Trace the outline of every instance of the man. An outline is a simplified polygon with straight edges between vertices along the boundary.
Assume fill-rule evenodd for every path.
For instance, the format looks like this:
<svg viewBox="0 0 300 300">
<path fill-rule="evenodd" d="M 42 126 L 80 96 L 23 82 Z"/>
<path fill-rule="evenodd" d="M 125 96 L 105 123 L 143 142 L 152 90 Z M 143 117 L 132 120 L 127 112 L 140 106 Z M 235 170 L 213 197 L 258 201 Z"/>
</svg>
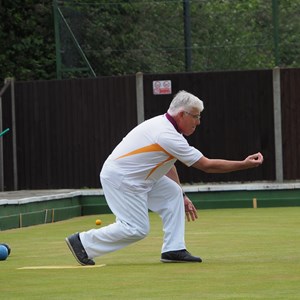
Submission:
<svg viewBox="0 0 300 300">
<path fill-rule="evenodd" d="M 181 91 L 173 98 L 167 113 L 147 120 L 133 129 L 118 145 L 104 163 L 100 176 L 102 186 L 108 205 L 116 217 L 115 223 L 102 228 L 74 234 L 66 238 L 66 242 L 77 261 L 82 265 L 95 265 L 94 258 L 120 249 L 146 237 L 149 231 L 149 222 L 148 209 L 159 214 L 163 222 L 164 237 L 161 252 L 161 262 L 202 262 L 202 258 L 194 256 L 187 251 L 184 238 L 185 224 L 185 214 L 188 221 L 197 219 L 197 211 L 188 197 L 183 193 L 174 163 L 178 160 L 185 164 L 209 173 L 223 173 L 257 167 L 263 163 L 263 156 L 259 153 L 251 155 L 241 161 L 236 161 L 207 158 L 198 150 L 190 146 L 184 137 L 192 134 L 200 123 L 201 113 L 204 109 L 203 102 L 195 96 L 185 91 Z"/>
</svg>

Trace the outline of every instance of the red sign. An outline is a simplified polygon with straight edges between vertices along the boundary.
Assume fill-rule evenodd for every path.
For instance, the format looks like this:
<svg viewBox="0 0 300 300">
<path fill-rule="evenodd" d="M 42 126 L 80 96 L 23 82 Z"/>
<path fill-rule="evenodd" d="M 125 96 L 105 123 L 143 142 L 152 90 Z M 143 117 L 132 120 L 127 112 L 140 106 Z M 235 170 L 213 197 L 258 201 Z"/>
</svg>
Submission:
<svg viewBox="0 0 300 300">
<path fill-rule="evenodd" d="M 163 95 L 172 94 L 172 91 L 171 80 L 164 80 L 160 81 L 153 81 L 153 94 L 156 95 Z"/>
</svg>

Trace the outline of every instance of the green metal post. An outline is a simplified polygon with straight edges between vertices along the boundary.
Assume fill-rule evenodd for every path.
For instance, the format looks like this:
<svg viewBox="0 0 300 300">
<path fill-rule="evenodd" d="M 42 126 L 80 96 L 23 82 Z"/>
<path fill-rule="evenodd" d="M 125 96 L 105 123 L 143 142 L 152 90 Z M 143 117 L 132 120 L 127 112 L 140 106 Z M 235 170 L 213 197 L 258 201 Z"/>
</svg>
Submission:
<svg viewBox="0 0 300 300">
<path fill-rule="evenodd" d="M 185 67 L 186 71 L 191 71 L 192 69 L 192 62 L 191 43 L 191 32 L 190 13 L 190 4 L 189 0 L 183 0 L 184 21 L 184 30 L 185 50 Z"/>
<path fill-rule="evenodd" d="M 273 28 L 273 34 L 274 46 L 274 50 L 275 66 L 279 67 L 280 63 L 279 48 L 279 7 L 278 0 L 272 0 L 272 10 Z"/>
<path fill-rule="evenodd" d="M 62 79 L 62 74 L 61 51 L 60 37 L 59 30 L 59 22 L 58 7 L 57 0 L 53 0 L 53 9 L 54 21 L 55 37 L 56 55 L 56 69 L 57 79 Z"/>
</svg>

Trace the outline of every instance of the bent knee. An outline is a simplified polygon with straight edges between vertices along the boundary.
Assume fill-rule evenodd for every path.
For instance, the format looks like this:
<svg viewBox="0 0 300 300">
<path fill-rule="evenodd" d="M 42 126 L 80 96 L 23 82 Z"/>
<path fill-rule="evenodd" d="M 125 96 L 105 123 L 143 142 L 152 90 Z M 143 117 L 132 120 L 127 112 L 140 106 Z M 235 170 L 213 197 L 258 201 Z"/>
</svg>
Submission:
<svg viewBox="0 0 300 300">
<path fill-rule="evenodd" d="M 132 233 L 132 237 L 138 240 L 144 239 L 148 234 L 149 232 L 149 228 L 136 228 Z"/>
<path fill-rule="evenodd" d="M 143 239 L 148 235 L 150 228 L 151 227 L 147 224 L 141 228 L 141 227 L 134 226 L 127 224 L 125 226 L 126 230 L 126 234 L 128 238 L 128 239 L 132 240 L 136 240 L 137 241 Z M 124 227 L 124 224 L 123 225 Z"/>
</svg>

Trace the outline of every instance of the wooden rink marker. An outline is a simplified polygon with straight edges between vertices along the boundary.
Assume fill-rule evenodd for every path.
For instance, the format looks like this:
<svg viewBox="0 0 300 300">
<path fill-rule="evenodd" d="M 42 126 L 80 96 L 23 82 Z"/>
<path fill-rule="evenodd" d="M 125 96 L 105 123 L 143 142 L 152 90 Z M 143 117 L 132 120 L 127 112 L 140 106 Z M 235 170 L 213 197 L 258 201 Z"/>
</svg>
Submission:
<svg viewBox="0 0 300 300">
<path fill-rule="evenodd" d="M 52 223 L 54 223 L 55 214 L 55 210 L 53 207 L 52 212 Z"/>
<path fill-rule="evenodd" d="M 255 208 L 256 210 L 257 206 L 257 199 L 255 198 L 253 198 L 253 208 Z"/>
<path fill-rule="evenodd" d="M 48 213 L 48 208 L 47 210 L 46 208 L 45 213 L 44 223 L 47 223 Z"/>
<path fill-rule="evenodd" d="M 20 228 L 24 227 L 22 225 L 22 215 L 20 212 L 19 217 L 19 228 Z"/>
</svg>

